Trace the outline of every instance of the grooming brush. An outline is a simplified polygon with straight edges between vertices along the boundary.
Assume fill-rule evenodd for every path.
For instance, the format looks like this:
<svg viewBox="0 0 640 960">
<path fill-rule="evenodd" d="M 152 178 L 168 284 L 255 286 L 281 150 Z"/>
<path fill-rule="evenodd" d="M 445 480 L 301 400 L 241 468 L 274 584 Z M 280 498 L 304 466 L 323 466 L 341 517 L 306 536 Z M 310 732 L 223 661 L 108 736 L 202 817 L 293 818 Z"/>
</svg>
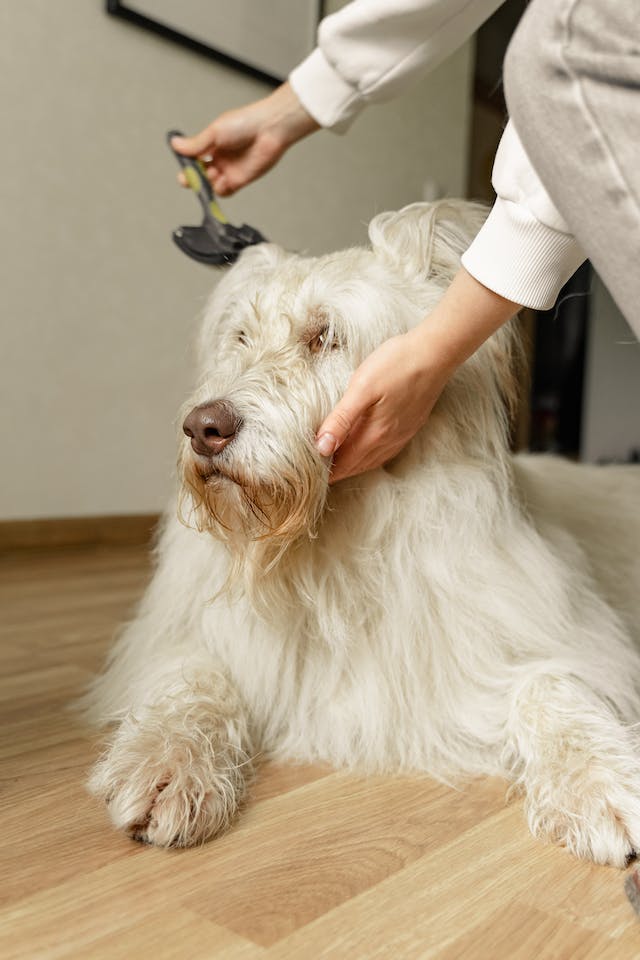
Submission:
<svg viewBox="0 0 640 960">
<path fill-rule="evenodd" d="M 172 130 L 167 135 L 168 143 L 184 172 L 188 185 L 198 197 L 204 213 L 204 217 L 201 226 L 182 226 L 173 231 L 172 237 L 177 246 L 186 254 L 199 262 L 211 265 L 220 266 L 232 263 L 236 260 L 242 250 L 248 246 L 264 242 L 265 238 L 258 230 L 246 224 L 234 226 L 225 217 L 218 204 L 204 166 L 199 160 L 183 156 L 172 148 L 171 139 L 176 136 L 185 136 L 180 131 Z"/>
</svg>

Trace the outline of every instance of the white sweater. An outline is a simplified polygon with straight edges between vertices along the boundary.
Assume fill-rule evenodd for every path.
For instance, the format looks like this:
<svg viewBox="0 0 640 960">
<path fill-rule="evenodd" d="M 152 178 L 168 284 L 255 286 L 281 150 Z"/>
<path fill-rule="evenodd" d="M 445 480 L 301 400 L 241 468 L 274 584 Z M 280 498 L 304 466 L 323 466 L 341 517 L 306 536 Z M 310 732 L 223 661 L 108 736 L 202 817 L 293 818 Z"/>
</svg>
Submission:
<svg viewBox="0 0 640 960">
<path fill-rule="evenodd" d="M 504 0 L 355 0 L 320 23 L 317 48 L 290 74 L 289 81 L 301 103 L 320 125 L 343 133 L 368 102 L 389 99 L 400 93 L 415 79 L 434 68 L 467 39 Z M 482 284 L 514 302 L 537 309 L 549 309 L 553 304 L 561 287 L 585 258 L 531 165 L 511 121 L 504 131 L 495 159 L 492 181 L 497 197 L 487 221 L 461 260 L 464 266 Z"/>
</svg>

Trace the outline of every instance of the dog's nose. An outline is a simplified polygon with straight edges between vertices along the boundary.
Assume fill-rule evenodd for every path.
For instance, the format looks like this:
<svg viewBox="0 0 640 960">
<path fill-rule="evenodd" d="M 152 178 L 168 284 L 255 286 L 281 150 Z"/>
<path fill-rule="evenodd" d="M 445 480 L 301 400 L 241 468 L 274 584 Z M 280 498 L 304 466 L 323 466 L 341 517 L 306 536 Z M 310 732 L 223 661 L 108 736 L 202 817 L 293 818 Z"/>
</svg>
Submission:
<svg viewBox="0 0 640 960">
<path fill-rule="evenodd" d="M 241 425 L 241 419 L 230 402 L 222 400 L 218 400 L 194 408 L 188 415 L 183 424 L 183 432 L 190 438 L 193 450 L 200 455 L 210 457 L 219 454 L 235 437 Z"/>
</svg>

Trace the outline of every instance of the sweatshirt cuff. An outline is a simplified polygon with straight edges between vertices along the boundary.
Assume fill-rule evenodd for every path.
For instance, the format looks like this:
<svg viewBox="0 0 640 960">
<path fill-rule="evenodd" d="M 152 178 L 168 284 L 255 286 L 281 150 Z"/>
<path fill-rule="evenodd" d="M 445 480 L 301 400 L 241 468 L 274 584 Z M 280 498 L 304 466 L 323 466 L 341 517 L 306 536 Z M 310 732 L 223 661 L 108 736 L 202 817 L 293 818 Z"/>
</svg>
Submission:
<svg viewBox="0 0 640 960">
<path fill-rule="evenodd" d="M 339 133 L 345 132 L 363 107 L 364 102 L 356 89 L 348 83 L 343 78 L 331 65 L 320 48 L 317 48 L 290 73 L 288 80 L 294 92 L 307 112 L 323 127 L 329 128 Z"/>
<path fill-rule="evenodd" d="M 523 306 L 538 310 L 547 310 L 553 306 L 562 287 L 586 258 L 573 236 L 548 227 L 518 203 L 498 197 L 487 219 L 471 245 L 461 258 L 462 265 L 476 280 L 503 297 Z"/>
</svg>

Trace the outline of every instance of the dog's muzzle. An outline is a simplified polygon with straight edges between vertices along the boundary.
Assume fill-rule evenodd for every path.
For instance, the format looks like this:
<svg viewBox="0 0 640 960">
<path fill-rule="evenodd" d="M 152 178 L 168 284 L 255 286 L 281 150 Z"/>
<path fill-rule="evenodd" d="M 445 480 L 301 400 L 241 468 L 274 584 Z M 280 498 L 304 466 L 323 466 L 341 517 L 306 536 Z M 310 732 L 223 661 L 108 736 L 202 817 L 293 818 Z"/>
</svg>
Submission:
<svg viewBox="0 0 640 960">
<path fill-rule="evenodd" d="M 216 400 L 196 407 L 188 414 L 183 424 L 183 430 L 186 436 L 190 438 L 192 448 L 195 453 L 203 457 L 212 458 L 220 454 L 225 447 L 235 439 L 242 425 L 242 420 L 231 403 L 225 400 Z"/>
</svg>

